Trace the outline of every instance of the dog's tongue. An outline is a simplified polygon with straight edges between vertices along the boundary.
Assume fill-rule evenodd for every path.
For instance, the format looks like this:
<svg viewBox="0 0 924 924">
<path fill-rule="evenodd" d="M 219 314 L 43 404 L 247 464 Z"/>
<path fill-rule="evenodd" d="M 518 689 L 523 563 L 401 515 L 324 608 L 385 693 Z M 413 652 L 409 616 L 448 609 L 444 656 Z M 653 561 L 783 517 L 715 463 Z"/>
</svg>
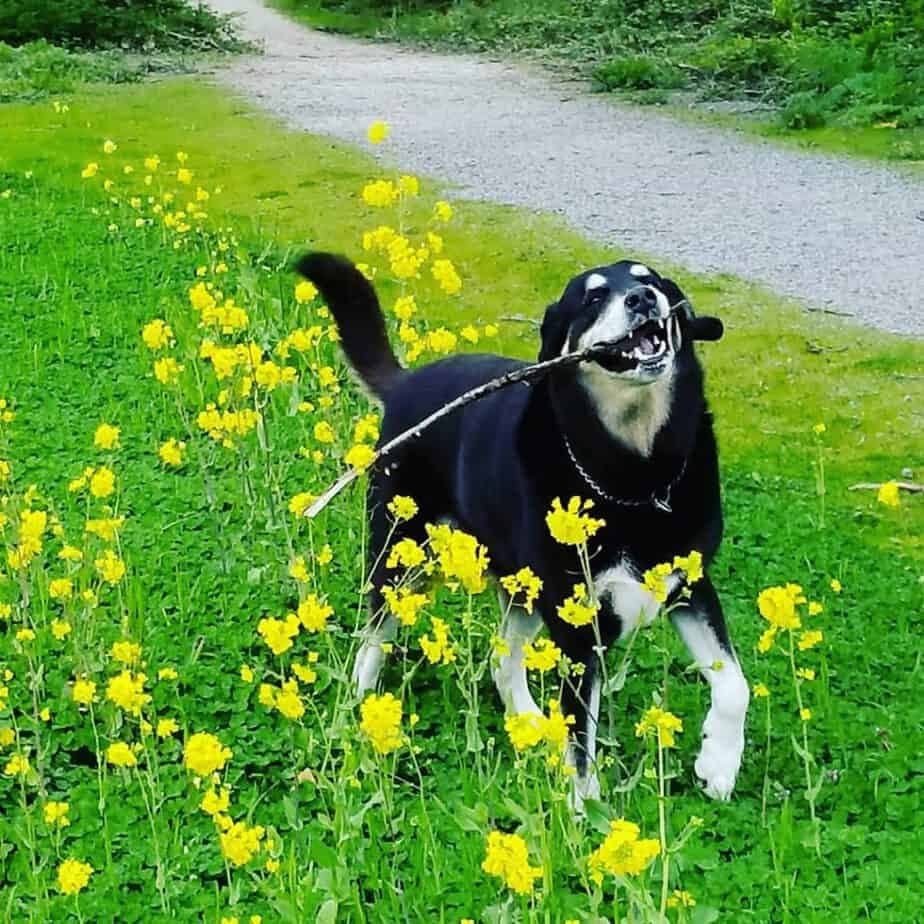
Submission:
<svg viewBox="0 0 924 924">
<path fill-rule="evenodd" d="M 639 342 L 639 348 L 642 353 L 647 355 L 651 355 L 655 353 L 657 349 L 657 346 L 653 338 L 643 334 Z"/>
</svg>

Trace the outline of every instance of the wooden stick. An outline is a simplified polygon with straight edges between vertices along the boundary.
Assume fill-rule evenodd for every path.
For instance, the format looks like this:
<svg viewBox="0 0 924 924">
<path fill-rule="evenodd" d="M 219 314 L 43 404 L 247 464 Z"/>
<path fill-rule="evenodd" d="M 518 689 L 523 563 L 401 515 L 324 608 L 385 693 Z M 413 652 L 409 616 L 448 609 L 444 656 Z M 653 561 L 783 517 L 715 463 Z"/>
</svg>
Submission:
<svg viewBox="0 0 924 924">
<path fill-rule="evenodd" d="M 924 484 L 902 481 L 896 482 L 898 489 L 913 493 L 920 493 L 924 492 Z M 883 483 L 859 483 L 849 487 L 850 491 L 863 490 L 879 490 L 883 485 Z"/>
<path fill-rule="evenodd" d="M 617 341 L 602 342 L 578 352 L 568 354 L 543 362 L 528 365 L 511 371 L 463 394 L 434 412 L 414 426 L 395 437 L 377 450 L 367 468 L 378 464 L 411 439 L 418 438 L 422 432 L 444 417 L 466 405 L 513 384 L 534 382 L 554 371 L 587 362 L 619 352 L 621 347 L 632 339 L 634 331 Z M 351 468 L 342 475 L 305 509 L 303 516 L 314 518 L 345 488 L 355 480 L 367 469 Z M 679 310 L 688 303 L 682 301 L 672 306 L 665 321 L 670 324 Z M 692 339 L 717 339 L 716 334 L 704 331 L 703 337 L 697 337 L 695 325 L 692 332 L 687 334 Z M 702 321 L 709 322 L 715 320 L 703 317 Z M 677 337 L 683 336 L 678 325 Z"/>
</svg>

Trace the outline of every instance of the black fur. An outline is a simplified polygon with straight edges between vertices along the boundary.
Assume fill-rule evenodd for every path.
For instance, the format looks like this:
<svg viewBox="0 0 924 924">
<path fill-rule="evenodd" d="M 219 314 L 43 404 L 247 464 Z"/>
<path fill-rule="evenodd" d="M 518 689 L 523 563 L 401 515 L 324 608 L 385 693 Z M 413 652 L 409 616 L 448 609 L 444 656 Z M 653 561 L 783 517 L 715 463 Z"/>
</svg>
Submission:
<svg viewBox="0 0 924 924">
<path fill-rule="evenodd" d="M 557 544 L 550 535 L 544 519 L 554 498 L 591 497 L 596 503 L 592 514 L 606 519 L 606 526 L 590 542 L 594 574 L 629 558 L 639 574 L 651 566 L 697 549 L 708 566 L 720 543 L 722 529 L 717 448 L 703 390 L 703 373 L 692 346 L 698 320 L 704 321 L 703 334 L 722 334 L 716 319 L 696 319 L 690 309 L 685 314 L 683 343 L 675 358 L 670 412 L 646 456 L 608 432 L 574 367 L 532 385 L 516 385 L 486 397 L 439 421 L 370 478 L 371 545 L 373 613 L 380 607 L 379 589 L 388 577 L 383 549 L 390 527 L 384 505 L 396 494 L 411 495 L 421 512 L 393 535 L 424 540 L 423 524 L 448 517 L 488 547 L 493 573 L 506 575 L 528 565 L 544 580 L 537 605 L 554 640 L 571 660 L 587 665 L 580 686 L 563 689 L 563 711 L 575 715 L 578 743 L 583 741 L 588 690 L 597 668 L 592 627 L 575 628 L 559 619 L 555 609 L 581 580 L 574 549 Z M 524 363 L 494 355 L 459 355 L 410 371 L 398 371 L 371 286 L 346 260 L 315 254 L 300 261 L 298 269 L 318 285 L 336 318 L 348 358 L 374 391 L 385 399 L 381 441 L 388 441 L 461 394 Z M 593 323 L 602 308 L 585 291 L 586 272 L 570 283 L 559 301 L 547 308 L 541 330 L 541 360 L 557 356 Z M 707 577 L 694 588 L 691 609 L 710 622 L 722 644 L 731 651 L 718 599 Z M 624 618 L 603 599 L 598 621 L 605 646 L 620 636 Z M 643 282 L 666 294 L 672 306 L 686 300 L 675 284 L 652 273 Z M 615 502 L 595 496 L 568 456 L 565 435 L 582 466 Z M 670 484 L 670 512 L 649 502 Z M 609 274 L 618 284 L 629 263 L 594 271 Z M 578 748 L 578 772 L 585 771 Z"/>
</svg>

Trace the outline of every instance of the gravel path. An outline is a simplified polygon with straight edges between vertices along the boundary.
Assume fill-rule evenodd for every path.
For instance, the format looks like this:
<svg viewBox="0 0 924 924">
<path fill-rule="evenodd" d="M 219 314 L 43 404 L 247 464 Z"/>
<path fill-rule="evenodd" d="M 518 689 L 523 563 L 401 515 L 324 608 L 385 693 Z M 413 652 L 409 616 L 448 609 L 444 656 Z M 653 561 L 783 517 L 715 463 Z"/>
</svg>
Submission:
<svg viewBox="0 0 924 924">
<path fill-rule="evenodd" d="M 832 156 L 802 153 L 740 138 L 736 133 L 678 122 L 651 111 L 622 106 L 524 67 L 467 56 L 443 55 L 322 34 L 298 25 L 254 0 L 209 0 L 212 7 L 224 12 L 241 12 L 243 32 L 264 44 L 265 54 L 237 60 L 218 77 L 294 127 L 359 143 L 369 122 L 382 117 L 394 127 L 389 151 L 403 168 L 455 183 L 465 196 L 556 212 L 594 239 L 682 265 L 696 272 L 728 272 L 813 305 L 850 313 L 865 324 L 905 334 L 924 335 L 924 184 L 883 166 Z"/>
</svg>

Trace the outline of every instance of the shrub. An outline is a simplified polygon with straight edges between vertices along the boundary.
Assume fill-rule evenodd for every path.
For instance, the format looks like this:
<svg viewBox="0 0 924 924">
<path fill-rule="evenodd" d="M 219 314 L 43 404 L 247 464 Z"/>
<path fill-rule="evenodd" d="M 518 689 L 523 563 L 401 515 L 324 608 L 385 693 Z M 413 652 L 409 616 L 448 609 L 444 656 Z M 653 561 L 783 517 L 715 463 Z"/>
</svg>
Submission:
<svg viewBox="0 0 924 924">
<path fill-rule="evenodd" d="M 643 55 L 634 55 L 626 57 L 618 58 L 607 62 L 595 70 L 593 76 L 596 82 L 605 90 L 622 89 L 644 90 L 661 89 L 675 89 L 683 86 L 685 82 L 682 72 L 668 61 Z"/>
<path fill-rule="evenodd" d="M 125 48 L 173 47 L 197 42 L 217 47 L 228 47 L 236 44 L 228 17 L 221 16 L 201 4 L 194 5 L 187 0 L 0 0 L 0 41 L 15 45 L 41 40 L 70 47 L 101 48 L 117 46 Z"/>
</svg>

